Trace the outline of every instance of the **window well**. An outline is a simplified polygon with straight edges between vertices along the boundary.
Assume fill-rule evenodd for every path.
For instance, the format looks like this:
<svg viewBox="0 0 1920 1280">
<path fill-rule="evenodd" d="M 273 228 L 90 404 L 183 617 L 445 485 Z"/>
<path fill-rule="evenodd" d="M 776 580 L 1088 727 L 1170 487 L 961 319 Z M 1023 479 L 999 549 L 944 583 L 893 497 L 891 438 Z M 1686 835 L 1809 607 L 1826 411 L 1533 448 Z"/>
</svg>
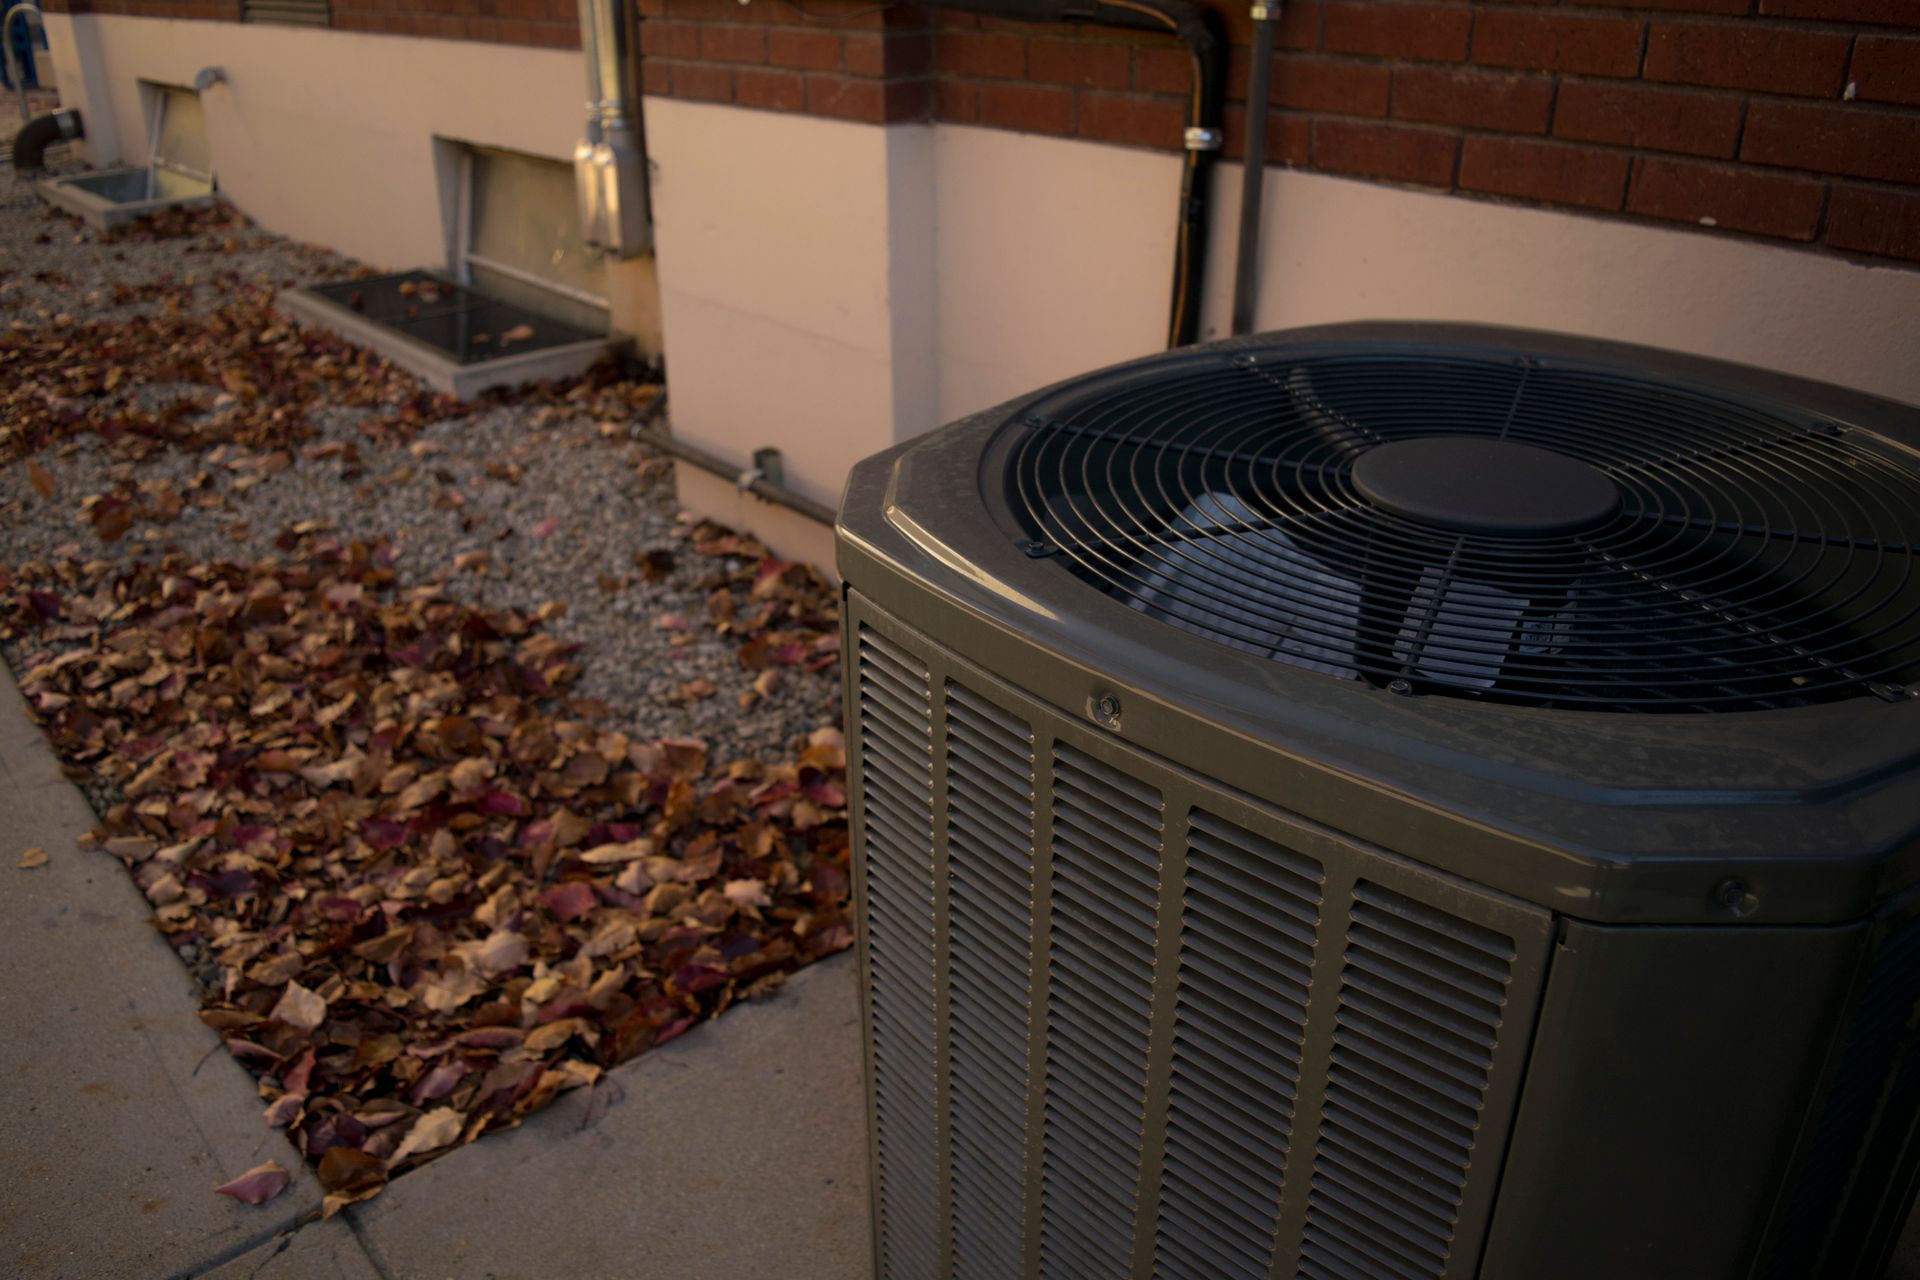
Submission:
<svg viewBox="0 0 1920 1280">
<path fill-rule="evenodd" d="M 300 322 L 326 328 L 385 357 L 441 391 L 466 398 L 490 387 L 578 375 L 606 354 L 625 347 L 626 339 L 576 325 L 515 301 L 485 293 L 422 269 L 385 276 L 343 281 L 283 292 L 277 301 L 281 310 Z"/>
<path fill-rule="evenodd" d="M 576 375 L 630 340 L 611 334 L 605 260 L 582 240 L 572 167 L 562 161 L 441 138 L 435 141 L 447 259 L 445 271 L 414 270 L 377 278 L 342 281 L 282 293 L 278 305 L 295 319 L 331 329 L 385 356 L 441 391 L 465 397 L 490 387 Z"/>
<path fill-rule="evenodd" d="M 216 196 L 204 111 L 198 94 L 187 88 L 143 83 L 142 94 L 148 117 L 150 163 L 45 180 L 37 185 L 42 198 L 104 232 L 161 210 L 208 205 Z"/>
</svg>

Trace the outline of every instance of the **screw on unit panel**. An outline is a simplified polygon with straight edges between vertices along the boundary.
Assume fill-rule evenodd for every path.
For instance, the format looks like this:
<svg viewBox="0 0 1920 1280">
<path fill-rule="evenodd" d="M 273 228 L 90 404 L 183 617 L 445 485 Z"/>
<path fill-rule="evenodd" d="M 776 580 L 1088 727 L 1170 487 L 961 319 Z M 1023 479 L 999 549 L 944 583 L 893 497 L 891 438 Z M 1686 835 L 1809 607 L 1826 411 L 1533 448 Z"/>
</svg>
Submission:
<svg viewBox="0 0 1920 1280">
<path fill-rule="evenodd" d="M 1752 914 L 1759 905 L 1759 898 L 1746 883 L 1735 879 L 1728 879 L 1717 885 L 1713 891 L 1712 897 L 1715 904 L 1736 918 L 1741 918 Z"/>
<path fill-rule="evenodd" d="M 1388 691 L 1398 695 L 1412 695 L 1413 689 L 1411 682 L 1404 678 L 1397 678 L 1389 682 L 1386 687 Z"/>
<path fill-rule="evenodd" d="M 1089 713 L 1096 722 L 1109 730 L 1118 730 L 1120 726 L 1121 704 L 1117 695 L 1110 693 L 1102 693 L 1089 700 Z"/>
<path fill-rule="evenodd" d="M 1019 543 L 1020 549 L 1031 558 L 1043 558 L 1057 554 L 1060 549 L 1057 545 L 1043 540 L 1024 540 Z"/>
</svg>

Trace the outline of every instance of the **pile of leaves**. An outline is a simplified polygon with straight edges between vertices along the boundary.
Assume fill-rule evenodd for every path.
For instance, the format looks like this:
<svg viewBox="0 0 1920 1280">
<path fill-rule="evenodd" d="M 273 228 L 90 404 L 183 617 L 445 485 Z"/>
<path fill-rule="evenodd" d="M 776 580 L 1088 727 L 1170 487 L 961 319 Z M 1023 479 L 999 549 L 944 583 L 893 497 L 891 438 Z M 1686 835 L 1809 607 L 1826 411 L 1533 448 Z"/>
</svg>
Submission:
<svg viewBox="0 0 1920 1280">
<path fill-rule="evenodd" d="M 324 404 L 379 410 L 381 428 L 402 432 L 464 411 L 459 401 L 427 391 L 409 374 L 322 331 L 302 328 L 277 314 L 265 289 L 247 289 L 210 311 L 192 311 L 191 289 L 177 285 L 156 310 L 113 321 L 0 329 L 0 462 L 15 459 L 61 439 L 87 433 L 98 435 L 136 459 L 164 447 L 206 448 L 222 443 L 261 448 L 298 442 L 313 435 L 307 415 Z M 143 406 L 139 392 L 145 386 L 177 383 L 199 384 L 208 394 L 182 396 L 158 408 Z"/>
<path fill-rule="evenodd" d="M 123 569 L 81 562 L 0 571 L 0 636 L 22 646 L 21 689 L 71 771 L 87 777 L 106 820 L 89 838 L 126 863 L 169 940 L 197 968 L 206 1020 L 259 1079 L 267 1116 L 317 1168 L 329 1211 L 377 1193 L 397 1171 L 520 1119 L 558 1095 L 850 943 L 843 743 L 838 729 L 818 729 L 784 762 L 711 764 L 698 740 L 635 741 L 596 725 L 596 708 L 567 699 L 576 657 L 530 617 L 464 607 L 430 587 L 400 588 L 387 546 L 343 543 L 307 527 L 282 536 L 279 558 L 249 565 L 190 563 L 178 557 Z M 826 618 L 831 593 L 816 575 L 761 558 L 717 586 L 712 607 L 768 668 L 835 660 L 811 625 Z M 688 530 L 705 554 L 738 558 L 756 545 L 704 524 Z M 257 1202 L 285 1185 L 285 1172 L 266 1166 L 222 1190 Z"/>
<path fill-rule="evenodd" d="M 363 430 L 376 440 L 403 441 L 422 426 L 502 404 L 531 405 L 536 428 L 574 415 L 591 417 L 607 435 L 624 434 L 624 423 L 649 420 L 662 405 L 658 372 L 604 363 L 575 379 L 492 391 L 479 401 L 465 402 L 433 392 L 384 359 L 319 329 L 301 327 L 275 312 L 268 290 L 234 279 L 221 282 L 233 295 L 212 311 L 195 311 L 192 288 L 172 283 L 115 289 L 115 302 L 158 300 L 160 309 L 118 320 L 0 329 L 0 464 L 75 436 L 93 434 L 133 461 L 167 448 L 201 450 L 226 445 L 261 451 L 293 446 L 314 437 L 309 415 L 321 407 L 358 408 L 376 414 Z M 159 406 L 143 402 L 142 389 L 171 383 L 196 388 Z"/>
<path fill-rule="evenodd" d="M 165 208 L 148 213 L 108 230 L 102 238 L 106 243 L 149 242 L 199 236 L 207 238 L 209 246 L 231 251 L 235 247 L 230 234 L 253 227 L 252 221 L 231 204 L 223 200 L 216 200 L 206 205 Z M 68 218 L 78 224 L 79 220 L 58 210 L 56 216 Z"/>
</svg>

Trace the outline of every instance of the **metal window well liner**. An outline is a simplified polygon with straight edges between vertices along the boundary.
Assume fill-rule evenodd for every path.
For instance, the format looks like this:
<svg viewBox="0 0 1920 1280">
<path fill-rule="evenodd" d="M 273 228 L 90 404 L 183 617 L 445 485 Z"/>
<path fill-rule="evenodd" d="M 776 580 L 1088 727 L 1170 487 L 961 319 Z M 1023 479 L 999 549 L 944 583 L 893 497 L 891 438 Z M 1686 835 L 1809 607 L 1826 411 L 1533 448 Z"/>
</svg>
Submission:
<svg viewBox="0 0 1920 1280">
<path fill-rule="evenodd" d="M 1464 1280 L 1778 1280 L 1883 1275 L 1920 1178 L 1920 452 L 1920 410 L 1763 370 L 1557 335 L 1467 326 L 1340 325 L 1191 348 L 1070 380 L 870 458 L 852 472 L 838 525 L 871 1115 L 876 1273 L 885 1280 Z"/>
<path fill-rule="evenodd" d="M 277 308 L 298 322 L 328 329 L 391 360 L 439 391 L 466 399 L 489 388 L 578 375 L 606 356 L 624 350 L 629 340 L 619 335 L 596 334 L 448 281 L 428 271 L 414 270 L 386 276 L 354 279 L 284 291 L 276 299 Z"/>
<path fill-rule="evenodd" d="M 76 216 L 101 233 L 132 223 L 143 216 L 167 210 L 204 207 L 213 203 L 217 196 L 209 179 L 164 168 L 125 167 L 39 181 L 36 188 L 44 201 Z"/>
</svg>

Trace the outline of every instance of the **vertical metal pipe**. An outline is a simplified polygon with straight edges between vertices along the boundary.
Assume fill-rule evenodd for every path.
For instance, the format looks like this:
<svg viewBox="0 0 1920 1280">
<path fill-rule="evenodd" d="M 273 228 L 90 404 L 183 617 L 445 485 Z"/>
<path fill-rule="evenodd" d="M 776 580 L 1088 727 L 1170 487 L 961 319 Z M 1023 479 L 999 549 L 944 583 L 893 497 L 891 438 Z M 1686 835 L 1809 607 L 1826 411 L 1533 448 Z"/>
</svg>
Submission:
<svg viewBox="0 0 1920 1280">
<path fill-rule="evenodd" d="M 1266 0 L 1252 4 L 1251 14 L 1255 23 L 1247 106 L 1247 124 L 1231 330 L 1235 336 L 1252 332 L 1256 298 L 1270 82 L 1276 31 L 1282 0 Z"/>
</svg>

